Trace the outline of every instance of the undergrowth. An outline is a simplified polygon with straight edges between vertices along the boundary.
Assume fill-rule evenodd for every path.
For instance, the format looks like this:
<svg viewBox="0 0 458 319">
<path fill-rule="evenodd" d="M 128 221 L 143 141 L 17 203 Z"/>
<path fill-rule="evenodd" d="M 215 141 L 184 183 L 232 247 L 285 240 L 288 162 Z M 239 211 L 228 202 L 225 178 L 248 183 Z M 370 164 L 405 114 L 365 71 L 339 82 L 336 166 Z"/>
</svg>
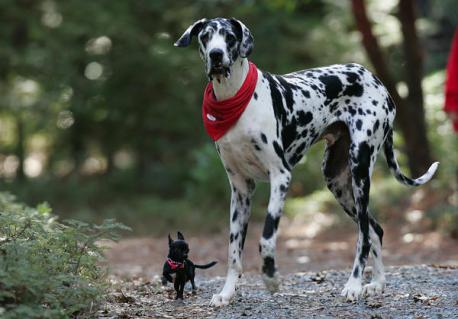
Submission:
<svg viewBox="0 0 458 319">
<path fill-rule="evenodd" d="M 56 217 L 52 215 L 50 207 L 46 204 L 38 205 L 35 209 L 16 202 L 13 196 L 0 192 L 0 318 L 52 318 L 89 317 L 95 310 L 102 297 L 107 286 L 105 278 L 106 270 L 100 266 L 103 248 L 96 243 L 102 239 L 117 240 L 119 231 L 129 228 L 112 220 L 107 220 L 99 225 L 91 225 L 71 219 L 63 223 L 57 221 Z"/>
</svg>

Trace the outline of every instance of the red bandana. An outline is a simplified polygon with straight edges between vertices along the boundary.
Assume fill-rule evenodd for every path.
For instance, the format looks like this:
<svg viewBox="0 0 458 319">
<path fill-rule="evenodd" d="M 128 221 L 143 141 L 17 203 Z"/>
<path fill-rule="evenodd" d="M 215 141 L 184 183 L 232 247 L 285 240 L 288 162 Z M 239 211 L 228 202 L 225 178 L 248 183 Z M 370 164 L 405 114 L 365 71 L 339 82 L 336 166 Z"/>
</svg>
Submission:
<svg viewBox="0 0 458 319">
<path fill-rule="evenodd" d="M 171 260 L 173 259 L 168 258 L 167 261 L 168 264 L 172 270 L 175 270 L 179 268 L 184 268 L 184 262 L 182 263 Z"/>
<path fill-rule="evenodd" d="M 257 68 L 253 63 L 249 62 L 249 70 L 243 84 L 236 94 L 232 97 L 222 101 L 217 101 L 214 95 L 212 82 L 208 83 L 204 93 L 202 109 L 202 114 L 205 128 L 209 136 L 215 141 L 224 135 L 237 121 L 243 113 L 252 97 L 256 87 L 258 76 Z"/>
</svg>

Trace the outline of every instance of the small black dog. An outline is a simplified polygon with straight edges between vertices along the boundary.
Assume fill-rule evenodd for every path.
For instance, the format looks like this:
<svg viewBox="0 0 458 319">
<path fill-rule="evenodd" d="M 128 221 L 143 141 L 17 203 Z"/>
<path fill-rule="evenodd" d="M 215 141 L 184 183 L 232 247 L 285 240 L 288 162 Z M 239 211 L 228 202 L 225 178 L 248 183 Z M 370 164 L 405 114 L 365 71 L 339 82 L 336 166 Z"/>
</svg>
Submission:
<svg viewBox="0 0 458 319">
<path fill-rule="evenodd" d="M 194 281 L 195 273 L 195 268 L 203 269 L 207 269 L 215 265 L 218 262 L 214 261 L 204 265 L 197 265 L 188 259 L 189 247 L 184 238 L 181 232 L 177 233 L 178 240 L 173 241 L 169 233 L 168 237 L 169 247 L 169 252 L 168 257 L 163 267 L 163 271 L 162 284 L 165 285 L 169 282 L 174 283 L 174 287 L 177 293 L 176 299 L 183 299 L 183 295 L 184 287 L 187 281 L 191 281 L 192 289 L 193 293 L 195 293 L 196 286 Z M 171 274 L 175 274 L 175 281 L 171 275 Z"/>
</svg>

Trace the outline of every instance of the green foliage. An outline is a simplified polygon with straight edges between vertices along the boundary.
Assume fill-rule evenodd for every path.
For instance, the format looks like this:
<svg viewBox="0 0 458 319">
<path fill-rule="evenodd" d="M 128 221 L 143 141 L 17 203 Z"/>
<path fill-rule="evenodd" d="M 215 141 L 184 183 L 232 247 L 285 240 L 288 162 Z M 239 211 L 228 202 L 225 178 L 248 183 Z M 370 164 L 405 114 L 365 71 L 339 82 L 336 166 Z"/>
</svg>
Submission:
<svg viewBox="0 0 458 319">
<path fill-rule="evenodd" d="M 59 223 L 51 213 L 50 207 L 46 204 L 39 205 L 34 209 L 15 202 L 11 195 L 0 193 L 0 315 L 4 318 L 67 318 L 77 314 L 81 316 L 97 306 L 105 287 L 105 270 L 98 265 L 102 258 L 102 247 L 96 242 L 104 239 L 115 240 L 119 238 L 118 231 L 128 228 L 111 220 L 106 220 L 100 225 L 91 225 L 71 219 L 65 223 Z"/>
<path fill-rule="evenodd" d="M 67 215 L 75 214 L 88 220 L 98 220 L 111 214 L 132 225 L 140 224 L 143 233 L 149 231 L 143 220 L 153 220 L 158 216 L 173 225 L 183 219 L 187 212 L 200 215 L 194 220 L 221 221 L 220 212 L 227 214 L 229 192 L 227 178 L 201 122 L 200 106 L 206 79 L 195 41 L 186 49 L 174 48 L 173 43 L 192 22 L 203 17 L 238 17 L 249 27 L 255 37 L 255 47 L 250 58 L 263 70 L 279 74 L 327 64 L 357 62 L 370 67 L 353 20 L 350 1 L 328 0 L 285 0 L 263 1 L 206 0 L 190 1 L 64 1 L 48 0 L 26 1 L 2 0 L 0 5 L 0 170 L 1 186 L 17 195 L 19 199 L 32 204 L 45 200 Z M 443 71 L 456 21 L 456 0 L 434 0 L 420 5 L 418 25 L 425 52 L 425 71 L 434 75 L 435 94 L 426 90 L 426 110 L 434 156 L 441 160 L 439 183 L 452 188 L 449 176 L 456 174 L 456 156 L 448 156 L 450 145 L 457 145 L 441 107 Z M 366 0 L 369 14 L 387 60 L 396 78 L 402 78 L 405 66 L 398 20 L 396 16 L 397 1 Z M 323 151 L 322 145 L 315 145 L 296 169 L 289 194 L 294 197 L 305 196 L 323 188 L 324 184 L 320 170 Z M 264 183 L 258 186 L 254 212 L 264 212 L 269 189 Z M 25 162 L 27 180 L 18 179 L 18 161 Z M 151 222 L 152 233 L 161 232 L 166 225 Z M 375 174 L 387 174 L 386 165 L 380 160 Z M 403 140 L 397 136 L 396 146 L 402 155 Z"/>
</svg>

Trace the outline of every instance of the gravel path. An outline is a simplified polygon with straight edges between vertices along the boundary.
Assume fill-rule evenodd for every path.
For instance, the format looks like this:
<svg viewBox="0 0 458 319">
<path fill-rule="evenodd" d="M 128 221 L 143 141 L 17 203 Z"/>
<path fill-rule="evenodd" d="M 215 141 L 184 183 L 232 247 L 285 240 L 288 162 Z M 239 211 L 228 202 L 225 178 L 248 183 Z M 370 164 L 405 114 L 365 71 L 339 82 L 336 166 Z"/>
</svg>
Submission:
<svg viewBox="0 0 458 319">
<path fill-rule="evenodd" d="M 273 296 L 266 291 L 259 275 L 251 273 L 244 275 L 237 295 L 231 305 L 216 309 L 208 306 L 212 294 L 220 291 L 225 279 L 221 277 L 210 278 L 202 277 L 197 279 L 198 291 L 196 295 L 186 293 L 184 303 L 173 300 L 175 293 L 170 285 L 166 288 L 160 287 L 158 277 L 150 281 L 141 278 L 125 282 L 113 278 L 114 285 L 104 309 L 99 311 L 99 318 L 264 318 L 268 319 L 287 318 L 397 318 L 458 318 L 458 270 L 455 266 L 417 266 L 387 267 L 387 286 L 383 297 L 373 297 L 353 303 L 347 303 L 339 295 L 350 271 L 328 271 L 320 273 L 298 273 L 283 276 L 281 290 Z"/>
</svg>

